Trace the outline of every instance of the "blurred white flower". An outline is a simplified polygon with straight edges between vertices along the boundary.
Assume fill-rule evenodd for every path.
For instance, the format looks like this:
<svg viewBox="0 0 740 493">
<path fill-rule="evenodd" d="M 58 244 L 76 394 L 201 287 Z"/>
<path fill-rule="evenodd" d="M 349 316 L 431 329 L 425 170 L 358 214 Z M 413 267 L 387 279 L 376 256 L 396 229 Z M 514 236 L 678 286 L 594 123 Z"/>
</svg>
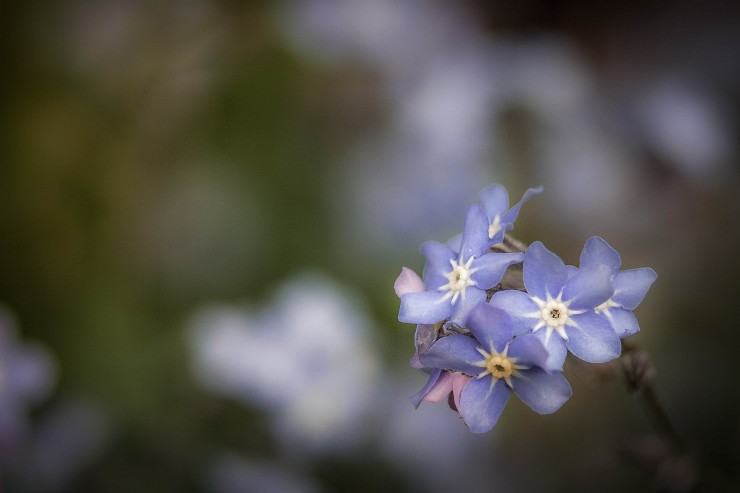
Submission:
<svg viewBox="0 0 740 493">
<path fill-rule="evenodd" d="M 277 434 L 292 450 L 302 445 L 311 449 L 327 449 L 355 444 L 362 434 L 362 420 L 368 414 L 377 378 L 378 362 L 369 338 L 370 323 L 359 305 L 343 287 L 317 275 L 303 275 L 285 284 L 276 295 L 273 301 L 256 313 L 232 307 L 211 307 L 202 309 L 192 318 L 190 335 L 196 374 L 203 386 L 213 392 L 237 398 L 247 403 L 261 406 L 271 411 Z"/>
<path fill-rule="evenodd" d="M 638 95 L 636 110 L 640 128 L 644 136 L 645 141 L 669 163 L 676 166 L 689 177 L 701 180 L 707 180 L 721 175 L 722 168 L 728 163 L 734 149 L 727 125 L 719 108 L 708 92 L 700 86 L 690 84 L 677 78 L 668 77 Z"/>
</svg>

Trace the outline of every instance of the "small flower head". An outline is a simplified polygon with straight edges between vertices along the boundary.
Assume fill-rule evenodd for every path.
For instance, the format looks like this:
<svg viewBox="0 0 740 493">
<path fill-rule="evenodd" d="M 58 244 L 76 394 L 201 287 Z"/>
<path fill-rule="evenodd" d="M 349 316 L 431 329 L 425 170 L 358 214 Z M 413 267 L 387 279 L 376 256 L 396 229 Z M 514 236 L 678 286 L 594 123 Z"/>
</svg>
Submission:
<svg viewBox="0 0 740 493">
<path fill-rule="evenodd" d="M 421 362 L 427 367 L 460 372 L 472 377 L 462 390 L 459 400 L 459 411 L 471 431 L 478 433 L 489 431 L 497 422 L 511 394 L 515 394 L 532 409 L 541 414 L 551 413 L 559 409 L 572 393 L 569 384 L 559 373 L 546 371 L 547 353 L 541 342 L 532 335 L 513 336 L 513 327 L 510 319 L 504 311 L 493 307 L 486 303 L 479 303 L 471 312 L 466 325 L 471 335 L 452 335 L 440 339 L 424 354 L 420 355 Z"/>
<path fill-rule="evenodd" d="M 657 276 L 654 270 L 650 268 L 640 268 L 621 271 L 621 259 L 618 253 L 605 241 L 598 237 L 592 237 L 588 241 L 580 260 L 581 268 L 606 268 L 610 273 L 614 291 L 611 297 L 595 308 L 595 312 L 607 319 L 617 335 L 621 338 L 627 337 L 639 332 L 640 328 L 636 318 L 632 312 L 641 302 Z"/>
<path fill-rule="evenodd" d="M 399 321 L 418 324 L 434 324 L 447 320 L 453 323 L 461 323 L 471 308 L 481 301 L 486 301 L 486 290 L 490 289 L 500 282 L 506 270 L 510 265 L 521 262 L 524 256 L 520 253 L 494 253 L 488 251 L 488 241 L 484 231 L 485 218 L 479 206 L 473 206 L 468 209 L 462 239 L 458 251 L 445 244 L 431 241 L 424 244 L 421 250 L 427 261 L 424 269 L 423 280 L 426 286 L 426 292 L 406 292 L 401 295 L 401 306 L 399 312 Z M 403 281 L 401 285 L 406 286 L 408 281 Z"/>
<path fill-rule="evenodd" d="M 493 294 L 491 305 L 504 309 L 512 316 L 515 333 L 520 334 L 531 332 L 543 342 L 549 353 L 548 368 L 561 369 L 568 350 L 578 357 L 588 362 L 605 362 L 617 357 L 621 351 L 621 345 L 618 338 L 606 320 L 596 314 L 595 310 L 613 295 L 610 269 L 598 264 L 585 266 L 581 269 L 569 268 L 558 257 L 539 242 L 535 242 L 526 251 L 523 266 L 523 274 L 526 293 L 509 290 Z M 593 245 L 588 243 L 584 249 L 586 256 Z"/>
</svg>

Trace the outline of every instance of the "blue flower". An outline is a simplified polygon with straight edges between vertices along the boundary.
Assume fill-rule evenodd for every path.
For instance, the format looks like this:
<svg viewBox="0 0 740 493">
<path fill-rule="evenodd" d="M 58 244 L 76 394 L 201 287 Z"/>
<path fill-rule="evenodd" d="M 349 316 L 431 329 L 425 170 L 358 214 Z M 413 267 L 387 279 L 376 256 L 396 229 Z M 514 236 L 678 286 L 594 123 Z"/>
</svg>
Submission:
<svg viewBox="0 0 740 493">
<path fill-rule="evenodd" d="M 408 323 L 425 324 L 432 324 L 448 319 L 453 323 L 461 323 L 471 308 L 481 301 L 485 301 L 487 296 L 486 291 L 499 284 L 508 266 L 522 261 L 524 255 L 520 253 L 496 253 L 488 252 L 487 220 L 480 207 L 476 205 L 469 207 L 459 252 L 448 245 L 432 241 L 423 244 L 421 250 L 427 261 L 424 269 L 423 278 L 426 285 L 426 292 L 407 292 L 401 296 L 401 304 L 399 312 L 399 321 Z"/>
<path fill-rule="evenodd" d="M 541 242 L 535 242 L 527 249 L 523 263 L 523 277 L 526 293 L 513 290 L 500 291 L 492 296 L 491 304 L 507 311 L 512 318 L 515 335 L 532 331 L 543 343 L 549 354 L 548 368 L 561 370 L 568 350 L 577 357 L 587 362 L 600 363 L 616 358 L 621 352 L 621 342 L 606 318 L 596 313 L 595 309 L 612 297 L 612 270 L 605 265 L 595 262 L 583 262 L 580 269 L 566 266 L 560 258 L 543 246 Z M 582 259 L 594 257 L 593 249 L 597 246 L 595 242 L 588 241 L 582 253 Z"/>
<path fill-rule="evenodd" d="M 481 433 L 489 431 L 497 422 L 512 392 L 535 411 L 541 414 L 549 414 L 559 409 L 572 394 L 570 386 L 565 378 L 558 372 L 547 371 L 547 352 L 537 337 L 528 334 L 515 337 L 512 321 L 505 311 L 480 302 L 470 313 L 466 325 L 473 337 L 456 334 L 441 338 L 425 353 L 420 356 L 421 361 L 426 367 L 455 371 L 474 377 L 464 387 L 459 398 L 459 412 L 472 432 Z"/>
<path fill-rule="evenodd" d="M 509 199 L 508 194 L 505 188 L 498 184 L 494 185 L 482 191 L 479 195 L 479 199 L 482 210 L 485 214 L 487 221 L 487 234 L 490 245 L 494 245 L 503 241 L 505 233 L 512 229 L 521 207 L 524 203 L 534 196 L 539 194 L 543 191 L 543 187 L 531 188 L 526 191 L 518 203 L 509 208 Z"/>
<path fill-rule="evenodd" d="M 636 334 L 640 329 L 636 318 L 632 312 L 641 302 L 657 276 L 654 270 L 650 268 L 640 268 L 621 271 L 621 260 L 619 254 L 605 241 L 598 237 L 591 237 L 588 242 L 580 261 L 581 268 L 594 268 L 600 266 L 605 266 L 611 274 L 614 292 L 611 297 L 595 308 L 595 312 L 606 318 L 620 338 L 624 338 Z"/>
</svg>

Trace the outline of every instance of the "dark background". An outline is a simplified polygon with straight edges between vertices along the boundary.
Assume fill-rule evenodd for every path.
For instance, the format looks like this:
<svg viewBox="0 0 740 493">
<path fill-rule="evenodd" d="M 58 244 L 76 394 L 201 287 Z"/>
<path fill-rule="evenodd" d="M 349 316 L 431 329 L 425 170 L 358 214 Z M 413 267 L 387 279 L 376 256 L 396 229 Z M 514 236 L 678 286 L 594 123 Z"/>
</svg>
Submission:
<svg viewBox="0 0 740 493">
<path fill-rule="evenodd" d="M 20 339 L 42 344 L 56 362 L 56 386 L 44 401 L 27 409 L 32 430 L 72 399 L 91 409 L 97 425 L 61 436 L 63 450 L 73 450 L 82 435 L 98 436 L 85 459 L 58 476 L 35 480 L 28 444 L 2 472 L 3 491 L 272 491 L 378 491 L 444 490 L 464 485 L 470 491 L 689 491 L 733 491 L 738 471 L 738 331 L 740 203 L 739 195 L 740 7 L 736 2 L 422 2 L 301 0 L 280 2 L 106 0 L 101 2 L 3 2 L 0 14 L 0 298 L 17 320 Z M 513 401 L 492 433 L 474 437 L 443 403 L 414 410 L 406 399 L 426 378 L 409 367 L 413 328 L 399 324 L 392 283 L 403 264 L 421 271 L 420 241 L 445 240 L 462 228 L 463 213 L 479 191 L 495 181 L 505 185 L 515 201 L 527 187 L 543 184 L 546 192 L 523 208 L 515 234 L 525 242 L 539 240 L 574 264 L 587 237 L 599 234 L 621 252 L 624 268 L 652 266 L 660 276 L 637 313 L 643 330 L 633 341 L 650 352 L 656 368 L 656 389 L 693 455 L 689 459 L 670 457 L 613 368 L 571 364 L 565 369 L 575 395 L 556 415 L 541 417 Z M 354 446 L 293 447 L 270 426 L 274 409 L 246 394 L 239 398 L 198 383 L 188 331 L 199 311 L 216 303 L 256 313 L 280 309 L 275 294 L 307 270 L 335 284 L 368 328 L 363 336 L 378 366 L 365 416 L 352 425 Z"/>
</svg>

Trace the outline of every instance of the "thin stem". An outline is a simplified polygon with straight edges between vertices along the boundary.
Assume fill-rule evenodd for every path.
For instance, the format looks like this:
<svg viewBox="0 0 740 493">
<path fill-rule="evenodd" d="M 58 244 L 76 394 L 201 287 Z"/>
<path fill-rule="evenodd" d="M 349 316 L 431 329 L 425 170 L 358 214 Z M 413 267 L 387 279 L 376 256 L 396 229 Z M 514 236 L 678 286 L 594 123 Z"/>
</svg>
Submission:
<svg viewBox="0 0 740 493">
<path fill-rule="evenodd" d="M 503 242 L 496 244 L 491 247 L 491 251 L 509 253 L 519 253 L 524 252 L 527 248 L 526 244 L 518 240 L 509 234 L 506 234 L 504 238 Z"/>
<path fill-rule="evenodd" d="M 678 452 L 685 453 L 687 449 L 685 442 L 678 432 L 658 396 L 653 383 L 653 379 L 655 372 L 648 353 L 638 348 L 632 343 L 622 341 L 623 353 L 621 359 L 627 386 L 629 392 L 637 394 L 638 400 L 649 421 L 658 433 L 669 440 Z"/>
<path fill-rule="evenodd" d="M 504 241 L 504 245 L 511 247 L 514 251 L 523 252 L 527 249 L 527 245 L 509 234 L 505 234 Z"/>
</svg>

